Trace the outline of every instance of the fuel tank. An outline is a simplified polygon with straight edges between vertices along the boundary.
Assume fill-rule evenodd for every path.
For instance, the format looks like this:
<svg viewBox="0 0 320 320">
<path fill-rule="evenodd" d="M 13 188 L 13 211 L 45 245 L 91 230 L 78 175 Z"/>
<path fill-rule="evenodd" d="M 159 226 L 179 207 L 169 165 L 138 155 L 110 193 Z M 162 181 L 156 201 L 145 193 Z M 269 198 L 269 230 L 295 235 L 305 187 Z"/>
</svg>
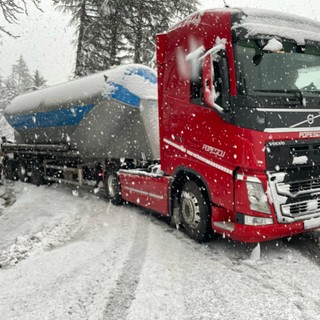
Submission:
<svg viewBox="0 0 320 320">
<path fill-rule="evenodd" d="M 17 144 L 68 145 L 70 149 L 76 151 L 82 158 L 126 158 L 139 159 L 143 157 L 149 160 L 159 159 L 159 135 L 157 93 L 157 79 L 155 71 L 143 65 L 131 64 L 133 65 L 120 66 L 109 70 L 44 89 L 27 93 L 14 99 L 4 112 L 4 116 L 15 131 L 15 139 Z"/>
</svg>

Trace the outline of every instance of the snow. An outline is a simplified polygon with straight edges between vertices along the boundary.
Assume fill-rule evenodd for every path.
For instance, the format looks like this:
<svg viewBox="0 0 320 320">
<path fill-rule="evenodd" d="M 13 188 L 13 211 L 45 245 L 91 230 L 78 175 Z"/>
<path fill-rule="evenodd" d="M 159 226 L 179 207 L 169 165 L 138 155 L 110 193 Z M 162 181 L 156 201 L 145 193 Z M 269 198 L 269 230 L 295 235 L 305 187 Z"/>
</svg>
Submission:
<svg viewBox="0 0 320 320">
<path fill-rule="evenodd" d="M 119 172 L 127 174 L 131 174 L 135 175 L 152 177 L 156 178 L 160 178 L 164 176 L 164 172 L 161 170 L 161 166 L 160 165 L 156 165 L 151 168 L 151 172 L 144 171 L 144 169 L 121 169 Z"/>
<path fill-rule="evenodd" d="M 320 41 L 320 35 L 319 33 L 320 23 L 316 21 L 296 15 L 292 15 L 269 10 L 266 10 L 247 8 L 239 9 L 243 11 L 245 15 L 242 19 L 241 23 L 233 25 L 233 29 L 244 28 L 248 31 L 248 36 L 267 35 L 278 36 L 284 38 L 295 40 L 299 45 L 304 45 L 306 40 Z"/>
<path fill-rule="evenodd" d="M 292 164 L 294 165 L 298 165 L 307 164 L 308 160 L 308 157 L 306 156 L 296 156 L 292 158 L 294 159 L 293 160 Z"/>
<path fill-rule="evenodd" d="M 100 99 L 104 96 L 110 94 L 115 89 L 114 84 L 122 86 L 133 94 L 143 99 L 153 97 L 157 100 L 157 92 L 156 75 L 155 71 L 145 66 L 134 64 L 118 67 L 85 77 L 61 84 L 25 94 L 17 97 L 11 103 L 5 110 L 5 115 L 13 115 L 19 113 L 26 113 L 52 110 L 66 106 L 75 105 L 75 103 L 81 104 L 91 99 Z M 151 81 L 143 76 L 145 74 L 153 77 Z"/>
<path fill-rule="evenodd" d="M 315 218 L 317 219 L 305 220 L 304 223 L 304 227 L 307 231 L 307 229 L 316 228 L 320 226 L 320 218 Z"/>
<path fill-rule="evenodd" d="M 199 47 L 191 52 L 187 55 L 185 60 L 187 61 L 185 62 L 193 62 L 194 60 L 198 60 L 200 56 L 204 53 L 205 49 L 203 45 Z"/>
<path fill-rule="evenodd" d="M 250 257 L 250 260 L 253 261 L 259 261 L 261 257 L 261 247 L 259 243 L 258 243 L 256 247 L 252 250 Z"/>
<path fill-rule="evenodd" d="M 269 40 L 266 46 L 263 47 L 263 50 L 266 51 L 270 51 L 275 52 L 283 49 L 283 46 L 281 42 L 274 38 L 273 38 Z"/>
<path fill-rule="evenodd" d="M 218 9 L 212 9 L 202 10 L 194 13 L 169 29 L 171 30 L 188 25 L 193 25 L 197 27 L 201 21 L 203 15 L 207 12 L 211 12 L 228 11 L 232 13 L 243 12 L 244 14 L 241 22 L 234 25 L 232 29 L 245 28 L 248 32 L 248 36 L 266 35 L 282 37 L 295 40 L 300 45 L 305 45 L 305 40 L 320 41 L 320 33 L 319 35 L 320 22 L 306 18 L 301 16 L 263 9 L 245 8 L 220 8 Z"/>
<path fill-rule="evenodd" d="M 206 11 L 204 10 L 202 10 L 191 14 L 181 21 L 175 24 L 171 27 L 170 27 L 169 31 L 171 31 L 181 27 L 190 26 L 190 25 L 193 26 L 198 27 L 199 23 L 200 24 L 202 17 L 205 13 Z"/>
<path fill-rule="evenodd" d="M 284 319 L 317 319 L 320 312 L 318 279 L 320 275 L 320 262 L 319 249 L 315 242 L 319 234 L 315 232 L 299 240 L 267 242 L 260 245 L 260 260 L 251 260 L 253 247 L 218 237 L 206 244 L 199 244 L 190 239 L 182 232 L 170 227 L 167 223 L 140 208 L 129 206 L 116 207 L 102 198 L 82 189 L 78 189 L 79 197 L 72 196 L 72 189 L 58 185 L 36 187 L 18 182 L 9 182 L 0 188 L 2 203 L 0 209 L 0 255 L 2 263 L 0 270 L 0 310 L 2 319 L 40 320 L 85 319 L 92 320 L 109 319 L 147 320 L 154 319 L 235 319 Z"/>
</svg>

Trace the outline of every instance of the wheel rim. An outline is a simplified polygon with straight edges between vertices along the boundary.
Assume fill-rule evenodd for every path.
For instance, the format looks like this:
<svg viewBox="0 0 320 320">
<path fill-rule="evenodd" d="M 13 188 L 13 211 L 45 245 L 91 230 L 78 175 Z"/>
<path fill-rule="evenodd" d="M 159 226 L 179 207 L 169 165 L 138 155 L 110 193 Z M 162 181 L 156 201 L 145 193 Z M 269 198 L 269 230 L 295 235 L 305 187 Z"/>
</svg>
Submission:
<svg viewBox="0 0 320 320">
<path fill-rule="evenodd" d="M 25 182 L 27 180 L 27 176 L 26 167 L 24 165 L 20 165 L 18 168 L 18 172 L 19 178 L 22 182 Z"/>
<path fill-rule="evenodd" d="M 195 229 L 197 228 L 199 224 L 201 219 L 200 216 L 200 210 L 198 201 L 194 194 L 190 192 L 183 192 L 182 197 L 182 207 L 181 205 L 182 211 L 182 215 L 184 220 L 191 228 Z"/>
<path fill-rule="evenodd" d="M 108 190 L 110 197 L 114 198 L 116 195 L 116 189 L 117 179 L 114 175 L 110 175 L 108 178 L 108 183 L 107 181 L 108 186 Z"/>
</svg>

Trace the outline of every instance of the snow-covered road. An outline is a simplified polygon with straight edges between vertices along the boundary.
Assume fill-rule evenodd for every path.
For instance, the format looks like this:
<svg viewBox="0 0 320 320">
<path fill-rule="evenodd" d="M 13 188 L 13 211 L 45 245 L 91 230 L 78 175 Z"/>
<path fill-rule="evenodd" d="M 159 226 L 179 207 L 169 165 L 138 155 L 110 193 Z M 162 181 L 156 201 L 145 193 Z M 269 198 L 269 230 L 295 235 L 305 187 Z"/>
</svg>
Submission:
<svg viewBox="0 0 320 320">
<path fill-rule="evenodd" d="M 58 185 L 36 187 L 18 182 L 8 182 L 6 186 L 0 186 L 0 320 L 22 319 L 43 320 L 87 319 L 98 320 L 128 319 L 133 320 L 170 319 L 286 319 L 320 319 L 320 263 L 319 250 L 313 238 L 309 236 L 289 242 L 282 240 L 261 244 L 262 257 L 258 262 L 249 259 L 252 246 L 236 243 L 220 237 L 206 244 L 198 244 L 154 215 L 133 206 L 116 207 L 102 198 L 83 190 L 78 197 L 73 196 L 70 188 Z"/>
</svg>

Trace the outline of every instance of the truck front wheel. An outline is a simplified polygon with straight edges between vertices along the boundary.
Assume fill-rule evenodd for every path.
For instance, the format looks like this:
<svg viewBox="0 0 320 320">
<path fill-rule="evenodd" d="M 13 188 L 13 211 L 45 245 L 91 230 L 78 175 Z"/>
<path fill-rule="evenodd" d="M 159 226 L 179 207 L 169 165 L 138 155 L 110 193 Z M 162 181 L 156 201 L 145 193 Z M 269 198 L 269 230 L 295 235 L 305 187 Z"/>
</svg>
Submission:
<svg viewBox="0 0 320 320">
<path fill-rule="evenodd" d="M 188 181 L 184 186 L 182 190 L 180 201 L 180 214 L 182 223 L 188 235 L 195 240 L 200 242 L 208 240 L 211 233 L 210 222 L 210 208 L 208 203 L 200 186 L 199 186 L 193 181 Z"/>
<path fill-rule="evenodd" d="M 121 195 L 121 190 L 119 178 L 115 172 L 110 172 L 106 174 L 105 181 L 105 186 L 107 198 L 109 198 L 114 205 L 118 205 L 122 204 L 123 201 Z"/>
</svg>

